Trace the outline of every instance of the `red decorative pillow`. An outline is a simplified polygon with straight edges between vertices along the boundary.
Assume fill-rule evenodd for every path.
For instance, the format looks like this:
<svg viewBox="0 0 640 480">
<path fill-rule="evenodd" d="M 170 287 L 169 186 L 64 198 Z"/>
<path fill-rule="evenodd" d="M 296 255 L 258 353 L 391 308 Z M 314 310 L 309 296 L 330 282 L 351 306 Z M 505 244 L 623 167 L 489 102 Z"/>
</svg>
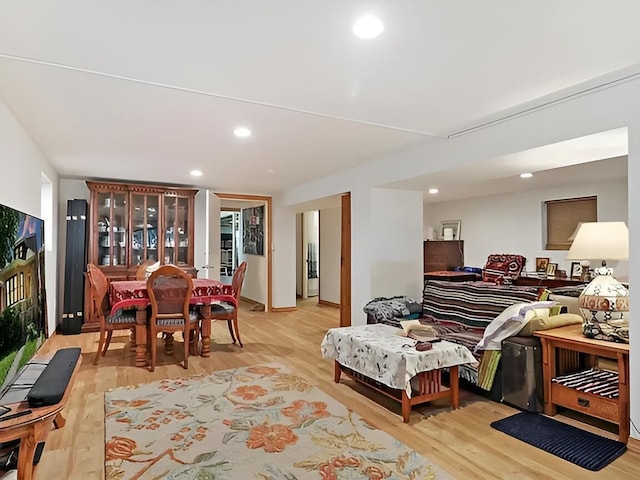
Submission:
<svg viewBox="0 0 640 480">
<path fill-rule="evenodd" d="M 507 254 L 493 254 L 488 256 L 487 262 L 484 267 L 482 275 L 482 280 L 486 282 L 492 282 L 498 284 L 511 283 L 523 270 L 526 263 L 526 257 L 521 255 Z"/>
</svg>

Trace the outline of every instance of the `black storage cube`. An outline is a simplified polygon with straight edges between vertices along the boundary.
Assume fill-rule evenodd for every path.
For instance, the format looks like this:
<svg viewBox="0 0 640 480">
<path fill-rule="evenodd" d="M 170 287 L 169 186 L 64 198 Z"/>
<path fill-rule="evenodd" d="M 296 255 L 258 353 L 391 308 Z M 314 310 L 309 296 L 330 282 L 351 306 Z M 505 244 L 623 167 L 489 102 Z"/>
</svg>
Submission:
<svg viewBox="0 0 640 480">
<path fill-rule="evenodd" d="M 72 319 L 68 316 L 62 319 L 61 332 L 66 335 L 80 334 L 83 321 L 83 317 L 79 316 L 74 316 Z"/>
<path fill-rule="evenodd" d="M 502 342 L 502 401 L 518 408 L 531 412 L 542 412 L 544 399 L 543 392 L 542 357 L 541 341 L 536 337 L 510 337 Z"/>
</svg>

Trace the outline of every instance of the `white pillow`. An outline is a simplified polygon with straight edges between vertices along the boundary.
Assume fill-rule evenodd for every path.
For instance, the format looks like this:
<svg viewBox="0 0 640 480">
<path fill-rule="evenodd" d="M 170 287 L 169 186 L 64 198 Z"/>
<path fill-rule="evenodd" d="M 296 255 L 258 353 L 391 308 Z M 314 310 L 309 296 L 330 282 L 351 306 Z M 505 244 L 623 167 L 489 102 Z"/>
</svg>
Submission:
<svg viewBox="0 0 640 480">
<path fill-rule="evenodd" d="M 151 274 L 153 272 L 157 270 L 160 266 L 160 261 L 158 261 L 154 263 L 145 268 L 145 277 L 148 278 Z"/>
<path fill-rule="evenodd" d="M 530 319 L 537 316 L 548 316 L 550 307 L 556 305 L 556 302 L 550 301 L 542 301 L 544 302 L 517 303 L 507 308 L 490 323 L 486 328 L 482 339 L 476 346 L 474 351 L 483 350 L 500 350 L 502 340 L 517 334 Z"/>
</svg>

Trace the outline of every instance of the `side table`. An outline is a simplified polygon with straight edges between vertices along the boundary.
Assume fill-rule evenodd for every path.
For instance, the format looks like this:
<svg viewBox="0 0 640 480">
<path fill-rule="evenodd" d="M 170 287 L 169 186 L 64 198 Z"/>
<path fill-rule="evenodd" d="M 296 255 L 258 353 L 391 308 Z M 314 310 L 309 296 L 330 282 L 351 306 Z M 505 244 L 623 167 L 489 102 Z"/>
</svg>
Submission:
<svg viewBox="0 0 640 480">
<path fill-rule="evenodd" d="M 573 325 L 534 333 L 541 339 L 543 360 L 544 403 L 544 413 L 551 416 L 556 414 L 558 405 L 617 424 L 619 428 L 619 441 L 626 443 L 630 433 L 629 357 L 629 344 L 589 339 L 582 334 L 582 325 Z M 578 390 L 552 381 L 557 376 L 579 371 L 583 368 L 593 367 L 598 356 L 617 360 L 618 374 L 618 397 L 610 398 Z"/>
<path fill-rule="evenodd" d="M 450 397 L 452 408 L 458 408 L 459 402 L 458 377 L 458 366 L 462 364 L 475 363 L 476 359 L 465 346 L 445 341 L 434 342 L 431 350 L 421 352 L 415 349 L 416 340 L 398 335 L 399 329 L 385 324 L 368 325 L 336 328 L 330 329 L 325 336 L 321 346 L 323 357 L 335 359 L 334 374 L 334 381 L 338 383 L 343 372 L 355 380 L 371 387 L 383 394 L 401 402 L 403 423 L 408 423 L 412 406 L 443 397 Z M 443 386 L 441 373 L 443 368 L 449 368 L 449 387 Z"/>
</svg>

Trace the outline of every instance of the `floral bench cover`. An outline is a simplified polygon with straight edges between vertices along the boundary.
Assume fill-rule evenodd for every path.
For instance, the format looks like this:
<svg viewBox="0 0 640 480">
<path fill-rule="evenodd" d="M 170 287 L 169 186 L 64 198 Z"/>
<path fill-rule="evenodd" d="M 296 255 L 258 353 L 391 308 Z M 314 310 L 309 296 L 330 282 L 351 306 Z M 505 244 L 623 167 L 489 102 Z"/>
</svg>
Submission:
<svg viewBox="0 0 640 480">
<path fill-rule="evenodd" d="M 323 358 L 333 359 L 342 365 L 392 388 L 403 390 L 411 397 L 411 378 L 422 372 L 466 364 L 478 364 L 468 347 L 446 341 L 435 342 L 432 349 L 427 351 L 417 351 L 415 347 L 417 342 L 413 339 L 398 335 L 399 329 L 385 324 L 373 324 L 368 325 L 334 328 L 328 330 L 321 344 Z"/>
</svg>

